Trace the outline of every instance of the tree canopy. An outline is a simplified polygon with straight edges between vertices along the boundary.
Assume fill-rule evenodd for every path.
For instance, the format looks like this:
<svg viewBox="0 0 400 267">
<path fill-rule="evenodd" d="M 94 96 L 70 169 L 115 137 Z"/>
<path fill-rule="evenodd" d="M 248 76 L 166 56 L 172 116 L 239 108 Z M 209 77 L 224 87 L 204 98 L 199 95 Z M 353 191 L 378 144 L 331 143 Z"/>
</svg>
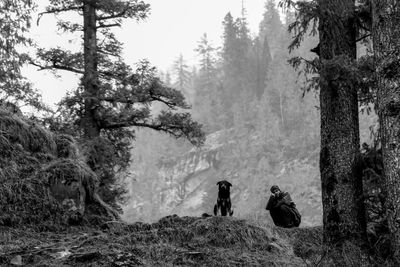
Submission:
<svg viewBox="0 0 400 267">
<path fill-rule="evenodd" d="M 27 54 L 23 52 L 25 46 L 32 45 L 33 41 L 27 37 L 27 33 L 31 25 L 31 16 L 35 6 L 33 2 L 29 0 L 9 0 L 0 2 L 0 92 L 0 101 L 12 103 L 19 107 L 27 105 L 40 110 L 46 108 L 42 101 L 39 93 L 26 78 L 24 78 L 21 72 L 22 66 L 27 63 L 29 58 Z"/>
</svg>

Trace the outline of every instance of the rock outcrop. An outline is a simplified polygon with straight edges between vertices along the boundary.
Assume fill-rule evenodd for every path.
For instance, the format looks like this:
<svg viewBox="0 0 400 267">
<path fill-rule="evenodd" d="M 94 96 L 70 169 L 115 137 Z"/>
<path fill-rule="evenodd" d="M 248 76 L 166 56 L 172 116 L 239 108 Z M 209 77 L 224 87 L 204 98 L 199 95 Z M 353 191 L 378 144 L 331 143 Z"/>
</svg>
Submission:
<svg viewBox="0 0 400 267">
<path fill-rule="evenodd" d="M 208 135 L 205 145 L 199 149 L 194 148 L 180 156 L 160 160 L 157 165 L 156 182 L 153 182 L 151 200 L 144 198 L 139 199 L 132 195 L 133 202 L 137 206 L 127 206 L 128 220 L 149 220 L 175 213 L 181 216 L 199 216 L 203 213 L 211 213 L 217 197 L 217 188 L 216 183 L 220 180 L 227 180 L 232 183 L 231 196 L 236 216 L 243 217 L 266 213 L 265 208 L 271 184 L 279 184 L 282 189 L 290 192 L 300 211 L 303 215 L 302 225 L 321 225 L 322 208 L 320 202 L 320 183 L 317 165 L 317 151 L 310 151 L 307 158 L 300 159 L 296 158 L 289 159 L 278 149 L 278 145 L 269 143 L 261 133 L 248 125 L 238 129 L 222 130 Z M 146 215 L 153 208 L 152 214 Z M 153 209 L 157 209 L 156 214 Z"/>
</svg>

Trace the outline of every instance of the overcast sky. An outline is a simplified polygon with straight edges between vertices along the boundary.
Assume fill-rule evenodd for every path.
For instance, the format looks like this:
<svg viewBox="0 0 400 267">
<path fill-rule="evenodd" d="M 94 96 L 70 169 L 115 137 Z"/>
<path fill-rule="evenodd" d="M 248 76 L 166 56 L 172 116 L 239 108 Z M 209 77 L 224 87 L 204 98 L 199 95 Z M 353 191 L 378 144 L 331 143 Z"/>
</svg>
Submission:
<svg viewBox="0 0 400 267">
<path fill-rule="evenodd" d="M 151 5 L 151 12 L 146 20 L 138 22 L 134 21 L 125 22 L 122 29 L 117 30 L 117 35 L 124 44 L 124 57 L 127 63 L 132 64 L 141 59 L 147 59 L 162 71 L 168 70 L 180 53 L 191 64 L 198 63 L 194 50 L 203 33 L 207 33 L 210 41 L 215 46 L 221 46 L 222 21 L 227 12 L 231 12 L 234 18 L 241 16 L 242 0 L 143 0 Z M 53 104 L 61 99 L 67 90 L 74 89 L 77 81 L 77 76 L 64 72 L 60 72 L 61 78 L 56 79 L 52 73 L 30 69 L 26 71 L 27 75 L 43 93 L 43 100 L 49 104 Z M 55 21 L 49 14 L 41 19 L 39 26 L 34 26 L 32 30 L 33 37 L 38 40 L 39 44 L 47 47 L 59 45 L 72 47 L 80 42 L 77 38 L 74 42 L 65 42 L 66 36 L 55 34 Z M 258 25 L 261 20 L 266 0 L 243 0 L 247 19 L 252 33 L 258 33 Z M 47 0 L 41 0 L 39 10 L 43 9 Z"/>
</svg>

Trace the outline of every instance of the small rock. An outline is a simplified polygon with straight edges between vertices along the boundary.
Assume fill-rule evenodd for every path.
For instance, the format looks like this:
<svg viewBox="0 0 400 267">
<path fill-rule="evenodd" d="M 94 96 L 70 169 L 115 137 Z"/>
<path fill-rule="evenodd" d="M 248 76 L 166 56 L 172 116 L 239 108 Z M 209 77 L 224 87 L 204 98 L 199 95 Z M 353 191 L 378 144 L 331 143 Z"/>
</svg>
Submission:
<svg viewBox="0 0 400 267">
<path fill-rule="evenodd" d="M 68 249 L 64 249 L 66 250 L 58 252 L 57 251 L 56 258 L 60 259 L 66 257 L 67 257 L 72 254 Z"/>
<path fill-rule="evenodd" d="M 21 266 L 23 265 L 22 261 L 22 257 L 20 255 L 16 255 L 15 257 L 11 259 L 10 264 L 13 265 L 17 266 Z"/>
<path fill-rule="evenodd" d="M 282 251 L 285 249 L 283 248 L 279 245 L 273 242 L 271 242 L 268 247 L 268 251 Z"/>
</svg>

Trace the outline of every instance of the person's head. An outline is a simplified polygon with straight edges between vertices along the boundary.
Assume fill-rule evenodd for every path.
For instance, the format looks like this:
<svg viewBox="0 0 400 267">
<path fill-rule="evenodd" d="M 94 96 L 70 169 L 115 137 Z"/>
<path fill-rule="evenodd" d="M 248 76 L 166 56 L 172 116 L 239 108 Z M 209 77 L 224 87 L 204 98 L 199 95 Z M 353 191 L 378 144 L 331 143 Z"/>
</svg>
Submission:
<svg viewBox="0 0 400 267">
<path fill-rule="evenodd" d="M 272 194 L 276 194 L 281 192 L 280 188 L 276 185 L 273 185 L 270 190 Z"/>
</svg>

